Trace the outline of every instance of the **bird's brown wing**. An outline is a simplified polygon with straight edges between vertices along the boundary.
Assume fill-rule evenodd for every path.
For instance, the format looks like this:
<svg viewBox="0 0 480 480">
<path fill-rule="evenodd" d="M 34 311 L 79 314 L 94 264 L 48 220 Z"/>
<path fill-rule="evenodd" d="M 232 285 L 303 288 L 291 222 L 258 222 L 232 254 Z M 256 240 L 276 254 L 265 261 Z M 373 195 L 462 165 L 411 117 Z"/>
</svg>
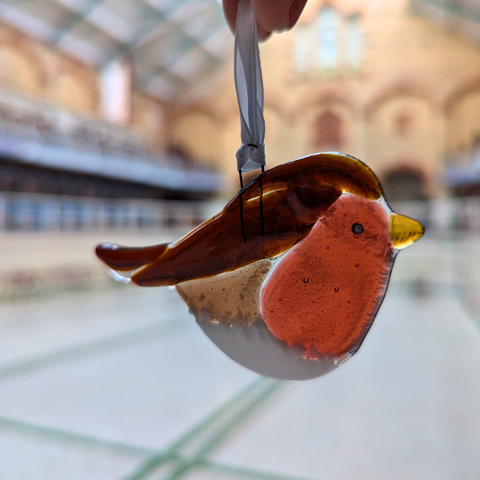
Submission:
<svg viewBox="0 0 480 480">
<path fill-rule="evenodd" d="M 171 285 L 197 278 L 203 278 L 234 270 L 258 260 L 277 256 L 286 251 L 307 235 L 313 225 L 343 192 L 333 187 L 311 188 L 307 185 L 301 185 L 296 188 L 288 188 L 284 184 L 274 185 L 263 179 L 257 179 L 233 199 L 222 212 L 198 227 L 181 239 L 168 247 L 164 254 L 132 276 L 132 282 L 142 286 L 156 286 Z M 245 242 L 242 233 L 241 212 L 243 208 Z M 263 212 L 263 235 L 262 232 L 262 210 Z"/>
<path fill-rule="evenodd" d="M 147 258 L 143 258 L 139 249 L 131 249 L 131 257 L 139 271 L 132 276 L 133 282 L 143 286 L 173 285 L 190 279 L 210 277 L 220 273 L 234 270 L 258 260 L 278 256 L 306 236 L 314 224 L 344 191 L 364 198 L 377 199 L 382 196 L 381 187 L 372 171 L 363 163 L 350 156 L 332 153 L 324 153 L 301 158 L 274 168 L 258 177 L 230 201 L 223 211 L 162 251 L 150 250 Z M 245 241 L 242 231 L 241 214 L 243 210 Z M 122 253 L 123 263 L 128 252 L 125 248 Z M 136 261 L 140 257 L 145 262 L 142 266 Z"/>
</svg>

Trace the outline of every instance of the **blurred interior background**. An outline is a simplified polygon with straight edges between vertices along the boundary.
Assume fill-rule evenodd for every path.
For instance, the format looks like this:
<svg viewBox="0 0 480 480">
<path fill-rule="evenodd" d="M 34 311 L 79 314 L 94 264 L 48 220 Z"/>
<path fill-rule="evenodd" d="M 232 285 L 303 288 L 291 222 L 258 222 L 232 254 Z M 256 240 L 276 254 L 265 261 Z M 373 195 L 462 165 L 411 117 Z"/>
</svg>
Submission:
<svg viewBox="0 0 480 480">
<path fill-rule="evenodd" d="M 476 325 L 480 316 L 480 5 L 479 0 L 309 0 L 296 27 L 261 44 L 265 91 L 267 168 L 316 151 L 343 151 L 364 161 L 378 174 L 393 209 L 425 222 L 427 236 L 399 257 L 391 288 L 372 333 L 355 359 L 328 377 L 303 384 L 286 384 L 260 379 L 231 362 L 204 339 L 174 291 L 115 284 L 94 256 L 94 245 L 103 241 L 143 246 L 175 239 L 218 211 L 239 187 L 234 154 L 240 145 L 240 127 L 233 78 L 233 41 L 218 0 L 4 0 L 0 1 L 0 419 L 0 478 L 5 479 L 284 479 L 478 479 L 480 467 L 480 339 Z"/>
</svg>

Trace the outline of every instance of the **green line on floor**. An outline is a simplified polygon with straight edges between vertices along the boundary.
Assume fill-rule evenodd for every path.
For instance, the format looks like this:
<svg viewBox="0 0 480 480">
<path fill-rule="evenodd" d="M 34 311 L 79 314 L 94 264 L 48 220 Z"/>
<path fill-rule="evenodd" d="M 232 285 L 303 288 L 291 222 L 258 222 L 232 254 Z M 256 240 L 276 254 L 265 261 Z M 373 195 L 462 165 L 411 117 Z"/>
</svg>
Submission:
<svg viewBox="0 0 480 480">
<path fill-rule="evenodd" d="M 241 467 L 232 466 L 224 464 L 213 462 L 206 460 L 202 460 L 196 465 L 200 468 L 205 468 L 211 471 L 217 471 L 229 475 L 241 477 L 250 480 L 313 480 L 304 477 L 288 476 Z"/>
<path fill-rule="evenodd" d="M 147 342 L 155 339 L 159 336 L 175 332 L 190 325 L 188 322 L 182 321 L 180 316 L 178 319 L 160 322 L 122 332 L 117 334 L 94 340 L 62 348 L 58 350 L 42 354 L 21 360 L 8 363 L 0 367 L 0 380 L 21 374 L 28 373 L 35 370 L 53 365 L 76 360 L 83 358 L 101 354 L 114 350 L 131 346 L 143 342 Z"/>
<path fill-rule="evenodd" d="M 94 448 L 101 448 L 107 450 L 122 452 L 126 454 L 141 455 L 151 455 L 154 450 L 112 440 L 108 440 L 81 434 L 60 430 L 54 428 L 42 426 L 16 420 L 0 417 L 0 430 L 8 430 L 23 434 L 39 436 L 58 442 L 84 446 Z"/>
<path fill-rule="evenodd" d="M 263 386 L 272 383 L 261 377 L 243 389 L 232 398 L 216 409 L 204 419 L 191 429 L 181 436 L 175 441 L 165 450 L 154 455 L 149 458 L 134 472 L 130 475 L 124 478 L 124 480 L 140 480 L 145 478 L 165 463 L 171 453 L 178 453 L 180 449 L 184 448 L 189 444 L 219 421 L 240 403 L 246 401 L 260 389 L 262 394 L 264 390 Z M 249 406 L 257 402 L 258 394 L 247 405 Z M 227 420 L 225 421 L 228 426 L 231 422 Z"/>
<path fill-rule="evenodd" d="M 6 418 L 0 417 L 0 430 L 8 430 L 27 435 L 39 436 L 45 439 L 64 444 L 68 444 L 92 448 L 96 450 L 100 449 L 126 455 L 140 455 L 144 456 L 151 455 L 155 453 L 159 456 L 159 452 L 151 448 L 147 448 L 121 442 L 66 431 Z M 230 475 L 256 480 L 311 480 L 304 478 L 287 476 L 219 463 L 206 460 L 202 460 L 198 462 L 197 467 L 220 472 Z M 177 453 L 171 452 L 168 455 L 163 453 L 164 464 L 169 462 L 181 460 L 186 461 L 190 461 L 187 457 L 182 457 Z"/>
<path fill-rule="evenodd" d="M 221 441 L 256 409 L 268 399 L 283 383 L 276 381 L 274 382 L 269 382 L 268 386 L 251 402 L 245 406 L 228 422 L 221 428 L 190 458 L 186 460 L 180 459 L 177 466 L 171 474 L 165 480 L 176 480 L 182 477 L 191 470 L 197 467 L 203 461 L 204 457 L 214 449 Z"/>
</svg>

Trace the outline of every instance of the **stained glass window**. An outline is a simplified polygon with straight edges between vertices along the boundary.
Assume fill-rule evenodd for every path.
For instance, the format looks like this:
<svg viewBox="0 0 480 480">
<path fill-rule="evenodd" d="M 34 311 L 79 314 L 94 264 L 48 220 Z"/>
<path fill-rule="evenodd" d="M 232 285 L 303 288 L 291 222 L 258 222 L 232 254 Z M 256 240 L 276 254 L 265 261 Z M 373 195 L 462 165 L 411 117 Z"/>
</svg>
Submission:
<svg viewBox="0 0 480 480">
<path fill-rule="evenodd" d="M 329 70 L 337 68 L 338 58 L 338 27 L 339 21 L 337 11 L 332 7 L 325 7 L 320 10 L 318 28 L 319 26 L 319 40 L 318 59 L 321 70 Z"/>
</svg>

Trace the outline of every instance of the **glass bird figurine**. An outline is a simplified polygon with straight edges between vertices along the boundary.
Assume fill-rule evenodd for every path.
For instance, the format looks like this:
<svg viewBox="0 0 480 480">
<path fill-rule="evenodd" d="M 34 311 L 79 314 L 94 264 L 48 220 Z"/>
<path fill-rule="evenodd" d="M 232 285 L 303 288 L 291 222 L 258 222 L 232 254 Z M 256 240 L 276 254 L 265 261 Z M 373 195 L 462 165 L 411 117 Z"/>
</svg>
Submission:
<svg viewBox="0 0 480 480">
<path fill-rule="evenodd" d="M 384 198 L 380 184 L 373 172 L 362 162 L 350 156 L 336 153 L 320 153 L 297 159 L 266 171 L 241 190 L 222 211 L 175 242 L 140 248 L 125 247 L 107 243 L 97 246 L 97 256 L 109 267 L 138 286 L 174 286 L 188 305 L 201 329 L 221 350 L 238 363 L 260 374 L 276 378 L 297 380 L 314 378 L 333 370 L 355 354 L 369 331 L 386 293 L 391 272 L 398 251 L 419 239 L 425 228 L 415 220 L 392 212 Z"/>
</svg>

